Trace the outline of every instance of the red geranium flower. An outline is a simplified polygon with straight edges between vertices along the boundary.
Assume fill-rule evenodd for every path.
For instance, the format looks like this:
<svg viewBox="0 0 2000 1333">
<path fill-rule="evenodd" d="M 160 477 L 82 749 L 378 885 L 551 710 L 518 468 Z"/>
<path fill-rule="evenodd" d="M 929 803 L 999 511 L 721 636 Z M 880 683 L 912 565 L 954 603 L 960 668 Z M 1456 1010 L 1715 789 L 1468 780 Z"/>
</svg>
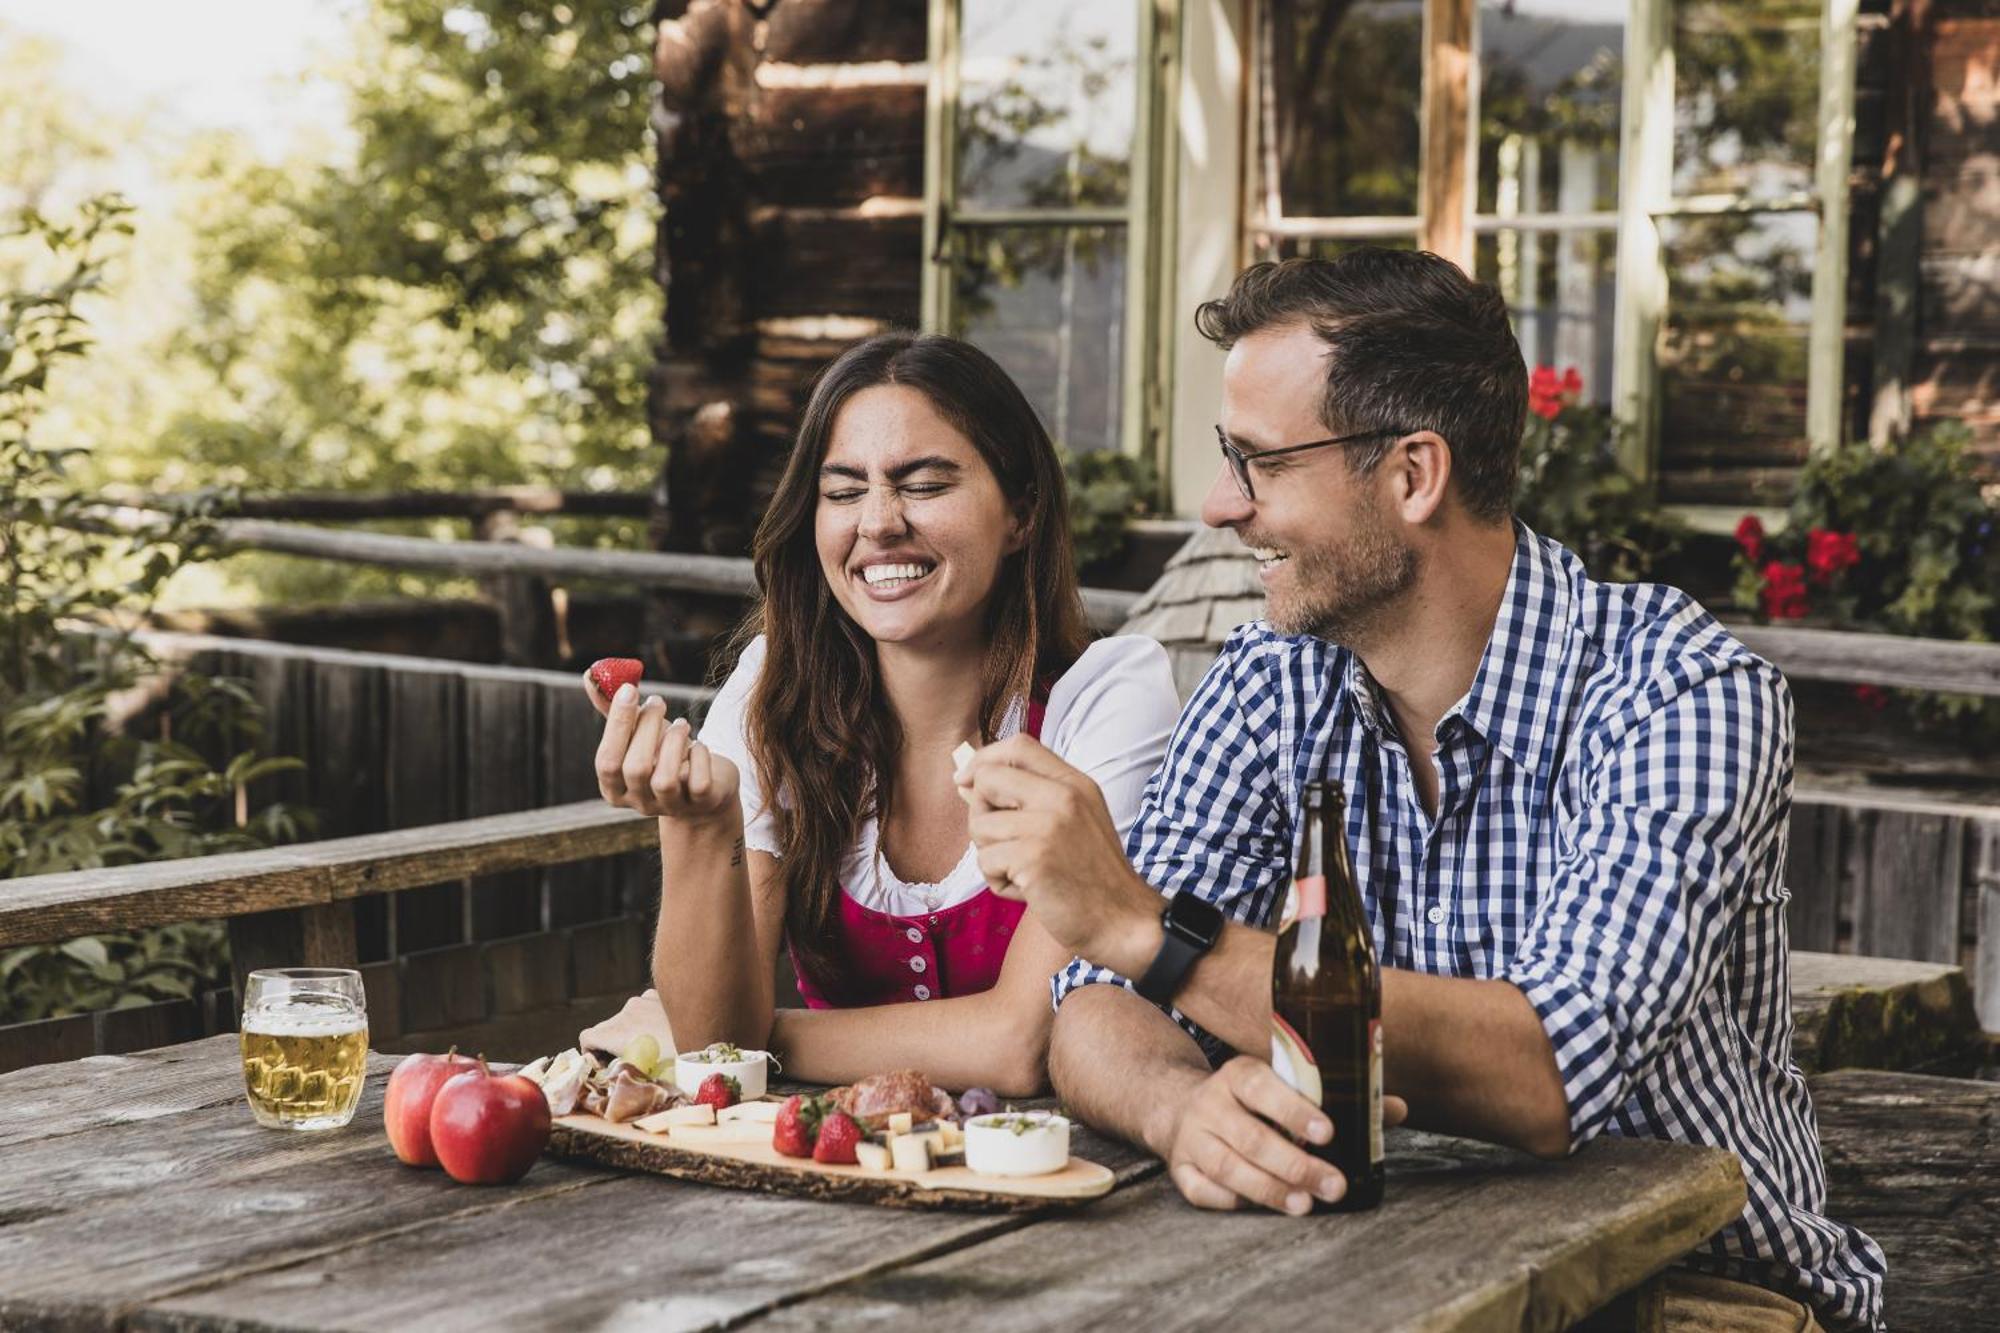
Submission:
<svg viewBox="0 0 2000 1333">
<path fill-rule="evenodd" d="M 1579 400 L 1583 392 L 1584 382 L 1579 370 L 1574 366 L 1564 369 L 1561 380 L 1561 392 L 1572 401 Z"/>
<path fill-rule="evenodd" d="M 1530 411 L 1548 420 L 1553 420 L 1562 410 L 1562 382 L 1552 366 L 1538 366 L 1531 373 L 1528 389 Z"/>
<path fill-rule="evenodd" d="M 1734 534 L 1746 557 L 1753 566 L 1763 559 L 1765 531 L 1759 518 L 1753 514 L 1746 514 L 1735 528 Z"/>
<path fill-rule="evenodd" d="M 1816 528 L 1808 532 L 1805 565 L 1814 583 L 1824 584 L 1830 582 L 1840 572 L 1858 563 L 1860 559 L 1857 540 L 1853 534 Z"/>
<path fill-rule="evenodd" d="M 1765 565 L 1763 572 L 1764 583 L 1761 591 L 1764 613 L 1772 620 L 1799 619 L 1808 613 L 1809 606 L 1804 571 L 1801 565 L 1773 561 Z"/>
<path fill-rule="evenodd" d="M 1886 708 L 1889 702 L 1889 692 L 1882 687 L 1870 684 L 1862 684 L 1854 687 L 1853 693 L 1857 701 L 1875 711 L 1881 711 Z"/>
</svg>

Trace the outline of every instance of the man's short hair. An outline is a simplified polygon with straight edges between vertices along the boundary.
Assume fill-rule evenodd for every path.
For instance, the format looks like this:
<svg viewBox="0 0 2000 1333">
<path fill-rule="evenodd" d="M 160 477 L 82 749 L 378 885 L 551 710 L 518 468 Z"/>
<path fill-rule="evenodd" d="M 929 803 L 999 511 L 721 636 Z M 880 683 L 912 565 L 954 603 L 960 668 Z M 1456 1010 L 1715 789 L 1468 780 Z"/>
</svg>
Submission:
<svg viewBox="0 0 2000 1333">
<path fill-rule="evenodd" d="M 1363 247 L 1331 260 L 1301 258 L 1255 264 L 1238 276 L 1227 295 L 1199 306 L 1195 322 L 1202 335 L 1226 349 L 1254 331 L 1294 323 L 1308 325 L 1330 348 L 1319 416 L 1335 436 L 1378 430 L 1433 430 L 1448 443 L 1463 504 L 1477 517 L 1495 522 L 1511 514 L 1527 401 L 1527 372 L 1503 299 L 1493 286 L 1472 281 L 1455 264 L 1433 253 Z M 1377 466 L 1395 441 L 1386 438 L 1346 451 L 1356 472 L 1365 473 Z"/>
</svg>

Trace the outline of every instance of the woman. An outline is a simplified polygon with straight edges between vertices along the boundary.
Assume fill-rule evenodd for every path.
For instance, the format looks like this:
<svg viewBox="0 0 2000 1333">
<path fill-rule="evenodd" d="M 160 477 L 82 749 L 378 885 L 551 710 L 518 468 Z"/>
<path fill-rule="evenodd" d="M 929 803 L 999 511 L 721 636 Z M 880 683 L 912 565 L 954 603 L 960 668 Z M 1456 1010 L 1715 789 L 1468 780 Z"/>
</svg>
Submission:
<svg viewBox="0 0 2000 1333">
<path fill-rule="evenodd" d="M 1128 827 L 1177 717 L 1177 700 L 1164 650 L 1140 636 L 1088 641 L 1075 575 L 1061 468 L 1052 444 L 1020 390 L 984 352 L 951 338 L 896 333 L 877 336 L 845 352 L 820 377 L 753 550 L 763 599 L 738 638 L 748 640 L 696 739 L 655 700 L 593 698 L 608 717 L 597 770 L 607 800 L 658 816 L 664 872 L 652 975 L 672 1032 L 662 1049 L 694 1049 L 718 1040 L 774 1051 L 789 1076 L 832 1084 L 899 1067 L 921 1068 L 940 1084 L 1025 1096 L 1041 1091 L 1050 1018 L 1049 978 L 1069 957 L 1029 914 L 981 884 L 951 752 L 1027 730 L 1098 782 L 1120 831 Z M 774 975 L 779 947 L 788 947 L 807 1010 L 774 1008 Z"/>
</svg>

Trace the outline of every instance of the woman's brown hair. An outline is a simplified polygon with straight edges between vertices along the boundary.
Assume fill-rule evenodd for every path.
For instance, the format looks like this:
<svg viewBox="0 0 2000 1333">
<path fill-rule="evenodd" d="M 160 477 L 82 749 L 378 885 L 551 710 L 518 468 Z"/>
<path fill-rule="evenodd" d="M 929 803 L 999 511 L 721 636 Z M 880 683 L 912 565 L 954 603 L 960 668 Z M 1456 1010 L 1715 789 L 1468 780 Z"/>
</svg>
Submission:
<svg viewBox="0 0 2000 1333">
<path fill-rule="evenodd" d="M 753 558 L 762 596 L 738 635 L 739 646 L 761 631 L 767 638 L 766 656 L 748 707 L 747 745 L 779 827 L 788 939 L 813 983 L 830 995 L 840 991 L 846 962 L 831 945 L 839 916 L 841 863 L 865 819 L 885 817 L 894 803 L 894 760 L 903 738 L 882 691 L 874 642 L 837 604 L 822 572 L 814 538 L 820 474 L 838 415 L 850 398 L 865 388 L 893 384 L 917 390 L 973 444 L 995 476 L 1008 503 L 1025 521 L 1023 545 L 1003 561 L 987 610 L 981 710 L 982 741 L 992 739 L 1010 707 L 1039 678 L 1066 670 L 1088 643 L 1072 549 L 1063 472 L 1053 444 L 1021 390 L 987 354 L 955 338 L 899 332 L 877 335 L 847 350 L 823 371 L 813 388 L 790 459 L 754 539 Z"/>
</svg>

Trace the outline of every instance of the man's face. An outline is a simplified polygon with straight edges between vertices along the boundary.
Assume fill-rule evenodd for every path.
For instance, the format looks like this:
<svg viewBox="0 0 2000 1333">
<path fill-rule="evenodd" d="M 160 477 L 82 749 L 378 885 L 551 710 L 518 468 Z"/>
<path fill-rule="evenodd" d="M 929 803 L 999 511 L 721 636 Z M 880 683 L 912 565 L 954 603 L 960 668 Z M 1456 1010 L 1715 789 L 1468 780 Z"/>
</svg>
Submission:
<svg viewBox="0 0 2000 1333">
<path fill-rule="evenodd" d="M 1283 634 L 1309 634 L 1357 647 L 1414 582 L 1418 559 L 1389 503 L 1387 464 L 1365 475 L 1353 472 L 1344 453 L 1382 441 L 1332 446 L 1259 462 L 1255 454 L 1326 438 L 1331 432 L 1318 414 L 1325 382 L 1325 346 L 1307 326 L 1290 325 L 1261 330 L 1238 341 L 1224 363 L 1222 427 L 1245 454 L 1256 499 L 1248 499 L 1225 464 L 1204 503 L 1202 517 L 1211 526 L 1231 528 L 1258 555 L 1271 626 Z"/>
</svg>

